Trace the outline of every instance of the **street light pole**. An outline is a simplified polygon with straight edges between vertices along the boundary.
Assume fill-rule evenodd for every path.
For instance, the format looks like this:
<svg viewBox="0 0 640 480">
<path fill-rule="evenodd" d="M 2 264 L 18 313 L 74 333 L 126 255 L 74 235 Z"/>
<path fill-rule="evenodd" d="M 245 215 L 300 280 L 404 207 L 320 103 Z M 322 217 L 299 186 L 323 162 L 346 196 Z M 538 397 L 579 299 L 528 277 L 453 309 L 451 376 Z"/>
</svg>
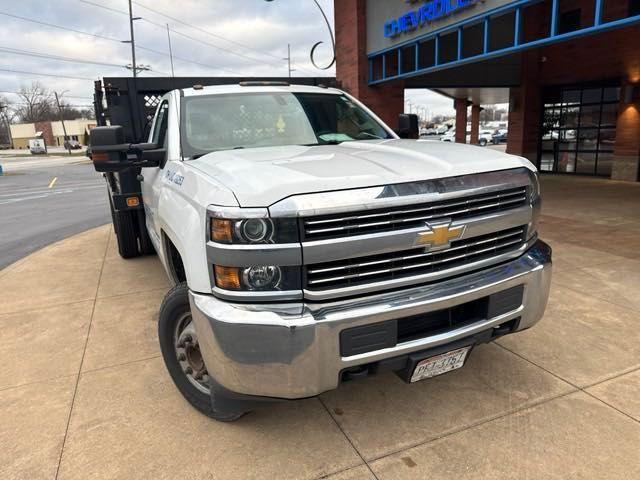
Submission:
<svg viewBox="0 0 640 480">
<path fill-rule="evenodd" d="M 64 120 L 63 112 L 59 101 L 59 97 L 57 92 L 54 92 L 55 97 L 57 105 L 59 110 L 60 118 L 62 125 L 64 137 L 63 146 L 66 142 L 66 145 L 69 155 L 71 155 L 71 152 L 70 143 L 67 138 L 67 134 L 65 125 Z"/>
<path fill-rule="evenodd" d="M 310 59 L 313 65 L 317 68 L 321 70 L 327 70 L 333 66 L 336 60 L 336 56 L 335 39 L 331 25 L 324 11 L 320 5 L 317 0 L 313 0 L 322 15 L 328 29 L 331 40 L 332 50 L 333 55 L 331 62 L 327 66 L 323 67 L 318 66 L 314 59 L 314 55 L 316 48 L 324 42 L 320 41 L 314 44 L 310 52 Z M 268 3 L 274 0 L 264 0 Z"/>
</svg>

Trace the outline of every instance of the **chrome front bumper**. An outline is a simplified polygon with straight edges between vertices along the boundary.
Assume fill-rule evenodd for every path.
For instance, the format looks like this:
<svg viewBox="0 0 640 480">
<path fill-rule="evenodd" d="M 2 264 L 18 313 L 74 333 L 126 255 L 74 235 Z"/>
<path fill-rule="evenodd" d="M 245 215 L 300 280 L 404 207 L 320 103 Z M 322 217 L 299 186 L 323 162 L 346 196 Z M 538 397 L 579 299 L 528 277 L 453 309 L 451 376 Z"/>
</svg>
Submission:
<svg viewBox="0 0 640 480">
<path fill-rule="evenodd" d="M 542 318 L 546 305 L 551 281 L 551 248 L 539 240 L 521 257 L 498 266 L 438 283 L 360 298 L 323 303 L 307 303 L 254 305 L 229 303 L 208 295 L 190 293 L 190 303 L 201 349 L 209 373 L 223 389 L 240 394 L 291 399 L 313 396 L 338 387 L 341 370 L 447 344 L 495 327 L 519 317 L 518 330 L 529 328 Z M 393 347 L 346 357 L 340 355 L 340 332 L 344 329 L 443 309 L 478 299 L 520 285 L 525 285 L 521 307 L 500 316 L 480 321 L 443 333 L 401 343 Z"/>
</svg>

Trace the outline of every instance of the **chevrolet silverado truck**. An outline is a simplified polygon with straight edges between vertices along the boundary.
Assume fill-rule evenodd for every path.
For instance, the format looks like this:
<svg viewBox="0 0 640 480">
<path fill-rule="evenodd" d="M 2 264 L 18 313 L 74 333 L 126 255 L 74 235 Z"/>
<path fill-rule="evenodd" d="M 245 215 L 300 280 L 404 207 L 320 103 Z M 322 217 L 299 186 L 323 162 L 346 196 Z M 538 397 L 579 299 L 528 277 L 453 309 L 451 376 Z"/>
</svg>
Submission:
<svg viewBox="0 0 640 480">
<path fill-rule="evenodd" d="M 537 237 L 541 193 L 535 168 L 527 159 L 473 146 L 401 138 L 357 99 L 338 89 L 273 83 L 245 82 L 233 85 L 173 89 L 160 98 L 146 143 L 127 143 L 121 125 L 98 127 L 91 131 L 92 158 L 96 170 L 107 173 L 115 231 L 122 256 L 155 251 L 174 285 L 160 306 L 158 329 L 162 357 L 177 388 L 196 409 L 220 421 L 232 421 L 267 401 L 308 398 L 338 387 L 341 383 L 384 371 L 394 371 L 408 383 L 424 380 L 462 367 L 476 346 L 533 326 L 544 315 L 551 279 L 551 248 Z M 134 175 L 141 185 L 140 194 L 117 193 L 125 171 Z M 141 224 L 123 214 L 129 207 L 140 214 Z"/>
</svg>

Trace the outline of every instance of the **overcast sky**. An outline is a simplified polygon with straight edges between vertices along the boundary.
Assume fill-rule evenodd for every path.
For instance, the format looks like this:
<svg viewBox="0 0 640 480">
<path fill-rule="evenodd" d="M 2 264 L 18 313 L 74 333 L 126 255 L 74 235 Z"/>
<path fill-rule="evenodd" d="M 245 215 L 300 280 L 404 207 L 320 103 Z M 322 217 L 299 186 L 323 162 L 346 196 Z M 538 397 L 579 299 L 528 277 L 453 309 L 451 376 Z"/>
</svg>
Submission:
<svg viewBox="0 0 640 480">
<path fill-rule="evenodd" d="M 309 52 L 314 43 L 323 39 L 327 44 L 316 53 L 319 64 L 330 58 L 329 37 L 322 17 L 312 0 L 276 0 L 269 2 L 262 0 L 133 0 L 134 15 L 143 18 L 135 22 L 136 55 L 138 64 L 149 65 L 152 70 L 142 76 L 163 76 L 171 73 L 166 25 L 170 26 L 176 76 L 232 76 L 236 75 L 287 76 L 286 51 L 290 42 L 294 75 L 335 75 L 335 69 L 320 71 L 314 68 L 309 61 Z M 3 92 L 13 92 L 37 79 L 47 88 L 59 91 L 68 90 L 65 96 L 71 104 L 84 105 L 91 103 L 94 80 L 104 76 L 126 76 L 130 74 L 123 66 L 131 62 L 130 46 L 119 41 L 129 39 L 128 0 L 0 0 L 0 94 L 11 100 L 16 97 Z M 453 113 L 452 100 L 426 90 L 407 92 L 407 100 L 427 108 L 431 114 Z M 47 58 L 9 53 L 6 49 L 109 64 L 113 65 L 82 64 Z M 332 24 L 333 20 L 333 0 L 319 0 Z M 48 26 L 43 23 L 89 33 L 93 36 Z M 13 73 L 2 70 L 11 70 L 30 73 Z"/>
</svg>

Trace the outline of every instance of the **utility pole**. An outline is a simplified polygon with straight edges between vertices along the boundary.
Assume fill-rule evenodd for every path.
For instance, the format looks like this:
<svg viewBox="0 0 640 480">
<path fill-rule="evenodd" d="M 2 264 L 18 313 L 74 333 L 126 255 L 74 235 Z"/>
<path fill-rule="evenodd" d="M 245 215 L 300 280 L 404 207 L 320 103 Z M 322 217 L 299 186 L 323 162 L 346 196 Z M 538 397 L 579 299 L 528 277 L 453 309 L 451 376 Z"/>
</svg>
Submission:
<svg viewBox="0 0 640 480">
<path fill-rule="evenodd" d="M 168 23 L 166 24 L 168 43 L 169 51 L 171 66 L 171 76 L 174 77 L 174 68 L 172 52 L 172 48 L 170 34 L 169 24 Z"/>
<path fill-rule="evenodd" d="M 283 59 L 288 61 L 288 77 L 291 78 L 291 73 L 296 70 L 294 69 L 292 69 L 291 66 L 291 57 L 290 44 L 287 45 L 288 49 L 288 56 Z"/>
<path fill-rule="evenodd" d="M 136 60 L 135 53 L 135 47 L 134 30 L 133 21 L 139 18 L 134 18 L 132 12 L 132 0 L 128 0 L 129 13 L 130 33 L 130 39 L 132 55 L 132 67 L 133 77 L 136 78 L 137 76 Z"/>
<path fill-rule="evenodd" d="M 59 110 L 60 118 L 62 125 L 64 135 L 64 139 L 63 146 L 66 142 L 66 146 L 69 154 L 71 157 L 71 151 L 69 139 L 67 138 L 66 125 L 65 127 L 63 112 L 59 101 L 59 97 L 57 92 L 54 92 L 55 97 L 57 105 Z"/>
</svg>

